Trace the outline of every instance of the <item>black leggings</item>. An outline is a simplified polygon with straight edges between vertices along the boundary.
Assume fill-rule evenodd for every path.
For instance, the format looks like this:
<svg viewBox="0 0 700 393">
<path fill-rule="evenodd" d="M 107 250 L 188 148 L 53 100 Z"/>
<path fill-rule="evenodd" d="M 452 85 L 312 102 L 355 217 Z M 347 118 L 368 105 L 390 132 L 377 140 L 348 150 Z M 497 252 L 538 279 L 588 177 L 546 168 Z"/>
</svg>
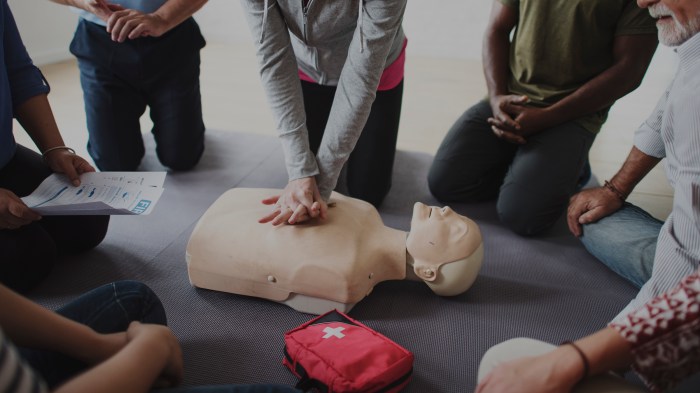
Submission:
<svg viewBox="0 0 700 393">
<path fill-rule="evenodd" d="M 75 253 L 93 248 L 102 241 L 108 228 L 109 216 L 46 216 L 40 220 L 16 229 L 8 229 L 0 230 L 0 282 L 17 291 L 27 291 L 36 285 L 49 274 L 59 255 Z M 28 195 L 52 172 L 45 164 L 40 155 L 28 149 L 18 145 L 16 153 L 10 162 L 0 170 L 0 188 L 8 189 L 20 197 Z"/>
<path fill-rule="evenodd" d="M 376 97 L 372 105 L 370 114 L 357 143 L 346 164 L 347 189 L 350 196 L 364 200 L 376 206 L 380 205 L 391 187 L 391 182 L 401 110 L 403 89 L 403 80 L 397 86 L 389 90 L 377 92 Z M 336 86 L 325 86 L 313 83 L 301 81 L 311 150 L 316 154 L 320 146 L 332 106 L 336 90 Z"/>
</svg>

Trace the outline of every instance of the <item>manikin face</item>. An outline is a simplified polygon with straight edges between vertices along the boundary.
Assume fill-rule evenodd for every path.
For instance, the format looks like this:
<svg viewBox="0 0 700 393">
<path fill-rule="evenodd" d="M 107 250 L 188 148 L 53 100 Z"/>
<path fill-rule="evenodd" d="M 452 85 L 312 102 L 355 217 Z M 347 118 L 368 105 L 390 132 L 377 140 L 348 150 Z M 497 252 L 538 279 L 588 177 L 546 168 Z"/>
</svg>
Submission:
<svg viewBox="0 0 700 393">
<path fill-rule="evenodd" d="M 657 19 L 657 24 L 659 40 L 662 44 L 669 46 L 679 46 L 700 31 L 700 0 L 637 0 L 638 5 L 642 8 L 647 8 L 652 16 Z"/>
<path fill-rule="evenodd" d="M 415 260 L 436 265 L 461 259 L 470 255 L 474 249 L 472 236 L 478 236 L 480 241 L 479 233 L 471 233 L 467 219 L 456 213 L 448 207 L 441 208 L 428 206 L 418 202 L 414 206 L 410 232 L 407 239 L 407 250 Z"/>
</svg>

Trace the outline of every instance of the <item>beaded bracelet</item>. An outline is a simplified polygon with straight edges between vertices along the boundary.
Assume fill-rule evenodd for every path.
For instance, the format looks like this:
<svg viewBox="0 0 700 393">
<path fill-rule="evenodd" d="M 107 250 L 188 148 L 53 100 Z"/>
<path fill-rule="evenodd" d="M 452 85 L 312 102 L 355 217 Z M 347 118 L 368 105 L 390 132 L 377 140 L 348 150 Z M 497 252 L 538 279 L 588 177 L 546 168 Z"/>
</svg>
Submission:
<svg viewBox="0 0 700 393">
<path fill-rule="evenodd" d="M 614 194 L 623 202 L 626 200 L 626 196 L 615 187 L 610 181 L 606 180 L 604 183 L 604 187 L 606 188 Z"/>
<path fill-rule="evenodd" d="M 43 152 L 42 154 L 42 158 L 45 159 L 46 159 L 47 154 L 55 150 L 57 150 L 62 149 L 67 150 L 72 154 L 76 154 L 76 152 L 72 148 L 65 146 L 56 146 L 51 148 L 50 148 Z"/>
<path fill-rule="evenodd" d="M 589 361 L 587 357 L 581 349 L 573 342 L 569 341 L 561 342 L 561 346 L 565 345 L 569 345 L 576 350 L 576 351 L 579 355 L 582 361 L 584 370 L 583 371 L 583 375 L 581 379 L 585 378 L 589 375 L 590 367 Z"/>
</svg>

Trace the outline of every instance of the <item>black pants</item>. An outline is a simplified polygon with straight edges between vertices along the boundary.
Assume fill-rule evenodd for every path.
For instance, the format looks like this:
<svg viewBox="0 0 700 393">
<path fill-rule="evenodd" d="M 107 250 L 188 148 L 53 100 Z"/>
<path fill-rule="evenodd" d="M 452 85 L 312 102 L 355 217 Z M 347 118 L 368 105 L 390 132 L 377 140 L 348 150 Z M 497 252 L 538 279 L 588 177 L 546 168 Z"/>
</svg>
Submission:
<svg viewBox="0 0 700 393">
<path fill-rule="evenodd" d="M 470 202 L 497 199 L 497 211 L 502 222 L 521 235 L 534 235 L 551 227 L 566 210 L 570 196 L 576 191 L 578 179 L 596 135 L 572 121 L 559 125 L 530 136 L 524 145 L 513 144 L 496 138 L 486 120 L 493 115 L 488 101 L 482 101 L 469 109 L 461 116 L 449 131 L 437 152 L 429 173 L 428 183 L 431 191 L 435 197 L 444 202 Z"/>
<path fill-rule="evenodd" d="M 402 103 L 403 81 L 392 89 L 384 91 L 378 91 L 372 105 L 370 114 L 359 139 L 346 164 L 346 173 L 348 194 L 352 197 L 364 200 L 376 206 L 380 205 L 390 189 Z M 335 86 L 324 86 L 313 83 L 302 81 L 302 87 L 311 149 L 315 155 L 319 148 L 328 120 L 336 90 Z"/>
<path fill-rule="evenodd" d="M 98 245 L 106 235 L 110 216 L 45 216 L 40 220 L 16 229 L 0 230 L 0 282 L 17 291 L 25 291 L 32 288 L 49 274 L 60 255 L 82 252 Z M 0 188 L 8 189 L 20 197 L 28 195 L 47 177 L 52 173 L 37 153 L 18 145 L 16 153 L 10 162 L 0 170 Z"/>
</svg>

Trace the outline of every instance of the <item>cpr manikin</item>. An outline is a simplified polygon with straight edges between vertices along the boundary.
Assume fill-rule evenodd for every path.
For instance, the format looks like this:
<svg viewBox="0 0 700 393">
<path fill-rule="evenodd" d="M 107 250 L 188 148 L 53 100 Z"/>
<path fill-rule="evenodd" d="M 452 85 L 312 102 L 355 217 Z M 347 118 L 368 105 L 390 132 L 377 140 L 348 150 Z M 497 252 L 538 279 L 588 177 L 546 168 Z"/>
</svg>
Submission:
<svg viewBox="0 0 700 393">
<path fill-rule="evenodd" d="M 280 190 L 236 188 L 225 192 L 202 216 L 189 239 L 186 255 L 190 282 L 197 287 L 263 298 L 284 303 L 299 311 L 320 314 L 335 308 L 346 312 L 371 292 L 376 284 L 383 281 L 404 279 L 423 280 L 437 295 L 452 296 L 465 292 L 473 283 L 481 267 L 483 256 L 482 238 L 478 226 L 471 220 L 454 212 L 449 208 L 429 207 L 421 203 L 415 203 L 410 233 L 386 227 L 375 208 L 366 202 L 333 192 L 327 220 L 315 219 L 303 224 L 276 226 L 258 223 L 258 219 L 268 213 L 271 208 L 260 201 Z"/>
</svg>

